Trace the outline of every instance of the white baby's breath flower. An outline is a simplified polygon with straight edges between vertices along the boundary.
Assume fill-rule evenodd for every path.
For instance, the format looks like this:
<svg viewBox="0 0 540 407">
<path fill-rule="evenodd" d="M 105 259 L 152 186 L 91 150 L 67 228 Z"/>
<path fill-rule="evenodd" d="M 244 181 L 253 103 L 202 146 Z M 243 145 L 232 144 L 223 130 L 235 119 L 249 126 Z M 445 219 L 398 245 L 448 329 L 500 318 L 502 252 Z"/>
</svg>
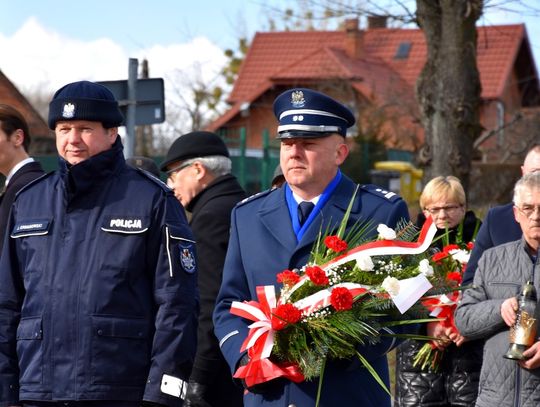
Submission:
<svg viewBox="0 0 540 407">
<path fill-rule="evenodd" d="M 427 277 L 432 276 L 434 273 L 433 267 L 430 264 L 428 259 L 424 259 L 419 262 L 419 269 L 420 273 Z"/>
<path fill-rule="evenodd" d="M 461 250 L 452 250 L 449 252 L 453 259 L 461 263 L 461 264 L 465 263 L 468 263 L 470 257 L 470 253 L 467 251 L 463 250 L 459 249 Z"/>
<path fill-rule="evenodd" d="M 382 283 L 382 288 L 392 296 L 396 296 L 399 294 L 400 288 L 400 284 L 399 280 L 393 277 L 387 276 L 383 282 Z"/>
<path fill-rule="evenodd" d="M 379 233 L 379 237 L 380 239 L 389 240 L 394 240 L 396 237 L 396 233 L 395 231 L 384 224 L 379 224 L 377 228 L 377 232 Z"/>
<path fill-rule="evenodd" d="M 374 264 L 370 256 L 366 255 L 360 255 L 356 260 L 357 267 L 364 271 L 372 271 L 374 268 Z"/>
</svg>

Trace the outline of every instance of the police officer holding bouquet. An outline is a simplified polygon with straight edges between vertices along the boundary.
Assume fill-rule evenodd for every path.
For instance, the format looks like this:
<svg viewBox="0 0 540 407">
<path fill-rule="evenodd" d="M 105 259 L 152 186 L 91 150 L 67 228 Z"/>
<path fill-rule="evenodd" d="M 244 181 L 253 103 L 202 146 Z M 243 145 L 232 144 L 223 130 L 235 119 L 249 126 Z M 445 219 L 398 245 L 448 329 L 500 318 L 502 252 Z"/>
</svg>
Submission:
<svg viewBox="0 0 540 407">
<path fill-rule="evenodd" d="M 195 244 L 182 208 L 168 187 L 145 172 L 126 165 L 117 128 L 123 119 L 116 100 L 108 89 L 96 83 L 84 81 L 67 84 L 56 92 L 49 106 L 49 127 L 55 131 L 60 168 L 21 190 L 13 204 L 0 266 L 0 406 L 138 407 L 144 405 L 180 406 L 179 396 L 188 379 L 196 347 L 197 307 Z"/>
<path fill-rule="evenodd" d="M 231 235 L 223 273 L 223 279 L 214 314 L 215 331 L 222 351 L 233 373 L 240 366 L 248 362 L 246 353 L 240 350 L 249 330 L 251 322 L 229 313 L 232 301 L 257 300 L 256 286 L 273 285 L 279 290 L 275 275 L 286 269 L 300 268 L 306 264 L 312 247 L 321 230 L 335 230 L 344 216 L 357 185 L 338 170 L 350 151 L 346 141 L 346 131 L 356 120 L 348 108 L 326 95 L 310 89 L 295 88 L 287 91 L 278 96 L 274 103 L 274 112 L 278 120 L 278 138 L 281 142 L 280 163 L 286 182 L 283 187 L 263 192 L 247 199 L 233 210 Z M 325 369 L 320 406 L 390 406 L 390 397 L 359 362 L 352 361 L 328 362 Z M 393 228 L 400 220 L 409 218 L 406 204 L 399 196 L 373 185 L 362 185 L 352 205 L 350 220 L 351 225 L 356 221 L 371 222 L 372 228 L 367 237 L 375 237 L 377 225 L 381 223 Z M 243 400 L 246 406 L 314 406 L 317 395 L 318 381 L 295 383 L 280 377 L 248 388 Z M 393 346 L 392 338 L 384 338 L 377 344 L 358 349 L 388 386 L 389 381 L 386 354 Z"/>
</svg>

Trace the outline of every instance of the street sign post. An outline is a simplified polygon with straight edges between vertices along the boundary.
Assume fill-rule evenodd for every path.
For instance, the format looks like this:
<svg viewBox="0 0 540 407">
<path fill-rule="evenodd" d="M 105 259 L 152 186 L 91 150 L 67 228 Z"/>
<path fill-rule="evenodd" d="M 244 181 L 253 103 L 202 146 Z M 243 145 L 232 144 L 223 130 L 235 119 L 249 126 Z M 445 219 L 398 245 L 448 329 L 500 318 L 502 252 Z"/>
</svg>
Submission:
<svg viewBox="0 0 540 407">
<path fill-rule="evenodd" d="M 137 79 L 138 60 L 134 58 L 130 58 L 129 63 L 128 80 L 110 81 L 104 81 L 98 82 L 110 89 L 117 101 L 124 116 L 124 121 L 122 125 L 126 126 L 127 138 L 124 152 L 126 158 L 133 157 L 135 149 L 135 126 L 140 125 L 149 125 L 163 122 L 165 118 L 164 91 L 164 83 L 162 78 L 141 79 Z"/>
<path fill-rule="evenodd" d="M 150 125 L 164 122 L 165 118 L 164 91 L 164 82 L 162 78 L 152 78 L 148 79 L 137 79 L 136 84 L 136 98 L 135 121 L 135 125 Z M 127 116 L 127 108 L 129 103 L 128 94 L 128 80 L 120 80 L 118 81 L 105 81 L 97 82 L 110 89 L 118 101 L 123 114 L 126 119 Z"/>
</svg>

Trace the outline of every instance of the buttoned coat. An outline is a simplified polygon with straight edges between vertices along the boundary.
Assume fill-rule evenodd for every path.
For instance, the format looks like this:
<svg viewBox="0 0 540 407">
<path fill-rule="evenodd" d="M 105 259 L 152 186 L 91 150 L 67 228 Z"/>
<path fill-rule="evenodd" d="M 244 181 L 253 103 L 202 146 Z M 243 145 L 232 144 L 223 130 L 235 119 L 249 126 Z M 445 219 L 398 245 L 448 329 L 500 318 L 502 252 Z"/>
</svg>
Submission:
<svg viewBox="0 0 540 407">
<path fill-rule="evenodd" d="M 256 286 L 273 285 L 279 290 L 275 275 L 285 269 L 299 268 L 306 264 L 313 244 L 320 230 L 330 225 L 334 231 L 342 219 L 352 198 L 356 185 L 344 175 L 333 193 L 298 243 L 294 234 L 285 196 L 285 187 L 261 193 L 238 205 L 233 212 L 231 236 L 224 269 L 223 279 L 214 314 L 214 325 L 221 349 L 233 373 L 242 357 L 240 348 L 247 335 L 250 322 L 229 313 L 232 301 L 256 300 Z M 327 363 L 325 372 L 320 407 L 343 406 L 383 407 L 390 406 L 390 398 L 367 370 L 356 363 L 336 363 Z M 380 222 L 394 228 L 399 220 L 409 218 L 406 204 L 400 197 L 374 186 L 363 186 L 359 191 L 352 206 L 349 225 L 358 220 L 372 222 L 371 237 L 376 235 L 376 227 Z M 298 384 L 286 381 L 273 391 L 262 395 L 249 393 L 244 396 L 244 406 L 282 406 L 311 407 L 315 405 L 318 380 Z M 385 338 L 378 345 L 364 347 L 359 350 L 388 385 L 388 370 L 386 354 L 395 344 L 391 338 Z"/>
<path fill-rule="evenodd" d="M 198 276 L 200 299 L 200 308 L 196 356 L 190 379 L 198 383 L 208 385 L 212 390 L 208 396 L 212 405 L 224 407 L 235 406 L 242 406 L 242 390 L 233 381 L 227 365 L 220 351 L 218 342 L 215 336 L 212 316 L 216 299 L 222 280 L 223 267 L 229 239 L 231 211 L 238 202 L 245 198 L 246 194 L 234 176 L 230 174 L 226 174 L 217 178 L 191 200 L 186 209 L 192 214 L 190 224 L 197 243 Z"/>
<path fill-rule="evenodd" d="M 24 165 L 15 172 L 11 178 L 4 192 L 0 197 L 0 253 L 1 253 L 7 225 L 9 213 L 12 204 L 18 191 L 24 186 L 30 182 L 43 175 L 44 171 L 40 163 L 35 161 Z"/>
<path fill-rule="evenodd" d="M 126 165 L 119 138 L 112 148 L 73 166 L 60 159 L 60 169 L 43 177 L 19 192 L 12 207 L 7 238 L 0 261 L 0 406 L 17 405 L 19 400 L 109 400 L 140 401 L 144 399 L 173 407 L 180 403 L 178 398 L 161 392 L 162 375 L 167 374 L 187 381 L 196 347 L 197 306 L 195 244 L 182 208 L 170 189 L 153 177 Z"/>
</svg>

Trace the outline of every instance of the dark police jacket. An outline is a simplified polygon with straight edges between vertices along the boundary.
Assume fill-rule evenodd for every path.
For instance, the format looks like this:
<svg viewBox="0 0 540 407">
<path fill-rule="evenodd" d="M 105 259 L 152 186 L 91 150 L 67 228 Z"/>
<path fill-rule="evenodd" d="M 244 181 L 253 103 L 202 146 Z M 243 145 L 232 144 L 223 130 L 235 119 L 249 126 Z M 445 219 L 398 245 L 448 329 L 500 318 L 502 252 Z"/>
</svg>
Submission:
<svg viewBox="0 0 540 407">
<path fill-rule="evenodd" d="M 257 300 L 256 286 L 274 285 L 279 293 L 279 287 L 276 281 L 276 274 L 286 269 L 299 268 L 306 264 L 313 244 L 320 230 L 326 230 L 326 225 L 333 225 L 334 231 L 346 211 L 356 185 L 344 175 L 331 196 L 299 242 L 297 244 L 285 198 L 285 188 L 267 191 L 240 204 L 233 210 L 231 236 L 224 268 L 223 280 L 214 314 L 215 331 L 222 351 L 233 373 L 241 357 L 240 348 L 248 333 L 248 326 L 251 322 L 230 314 L 230 306 L 233 301 Z M 343 406 L 383 407 L 390 406 L 390 398 L 367 370 L 361 367 L 353 368 L 337 362 L 326 364 L 320 407 Z M 393 228 L 401 218 L 409 219 L 406 203 L 398 196 L 373 186 L 364 186 L 359 191 L 351 210 L 350 225 L 359 219 L 373 222 L 372 237 L 376 236 L 376 227 L 381 222 Z M 318 380 L 296 384 L 288 380 L 272 392 L 263 395 L 248 393 L 244 396 L 244 406 L 315 406 Z M 379 344 L 359 349 L 388 386 L 388 368 L 386 354 L 394 344 L 392 338 L 383 338 Z"/>
<path fill-rule="evenodd" d="M 40 163 L 36 161 L 30 162 L 24 165 L 15 172 L 9 182 L 4 193 L 0 195 L 0 255 L 2 248 L 10 210 L 15 196 L 22 187 L 40 176 L 44 175 L 44 171 Z"/>
<path fill-rule="evenodd" d="M 196 270 L 194 244 L 183 210 L 168 188 L 157 180 L 125 164 L 119 138 L 112 148 L 71 167 L 60 158 L 60 170 L 41 178 L 21 191 L 15 200 L 9 224 L 10 238 L 6 240 L 0 264 L 0 405 L 14 405 L 19 400 L 148 400 L 172 406 L 179 403 L 178 399 L 160 392 L 163 373 L 187 380 L 195 351 L 197 318 Z"/>
</svg>

